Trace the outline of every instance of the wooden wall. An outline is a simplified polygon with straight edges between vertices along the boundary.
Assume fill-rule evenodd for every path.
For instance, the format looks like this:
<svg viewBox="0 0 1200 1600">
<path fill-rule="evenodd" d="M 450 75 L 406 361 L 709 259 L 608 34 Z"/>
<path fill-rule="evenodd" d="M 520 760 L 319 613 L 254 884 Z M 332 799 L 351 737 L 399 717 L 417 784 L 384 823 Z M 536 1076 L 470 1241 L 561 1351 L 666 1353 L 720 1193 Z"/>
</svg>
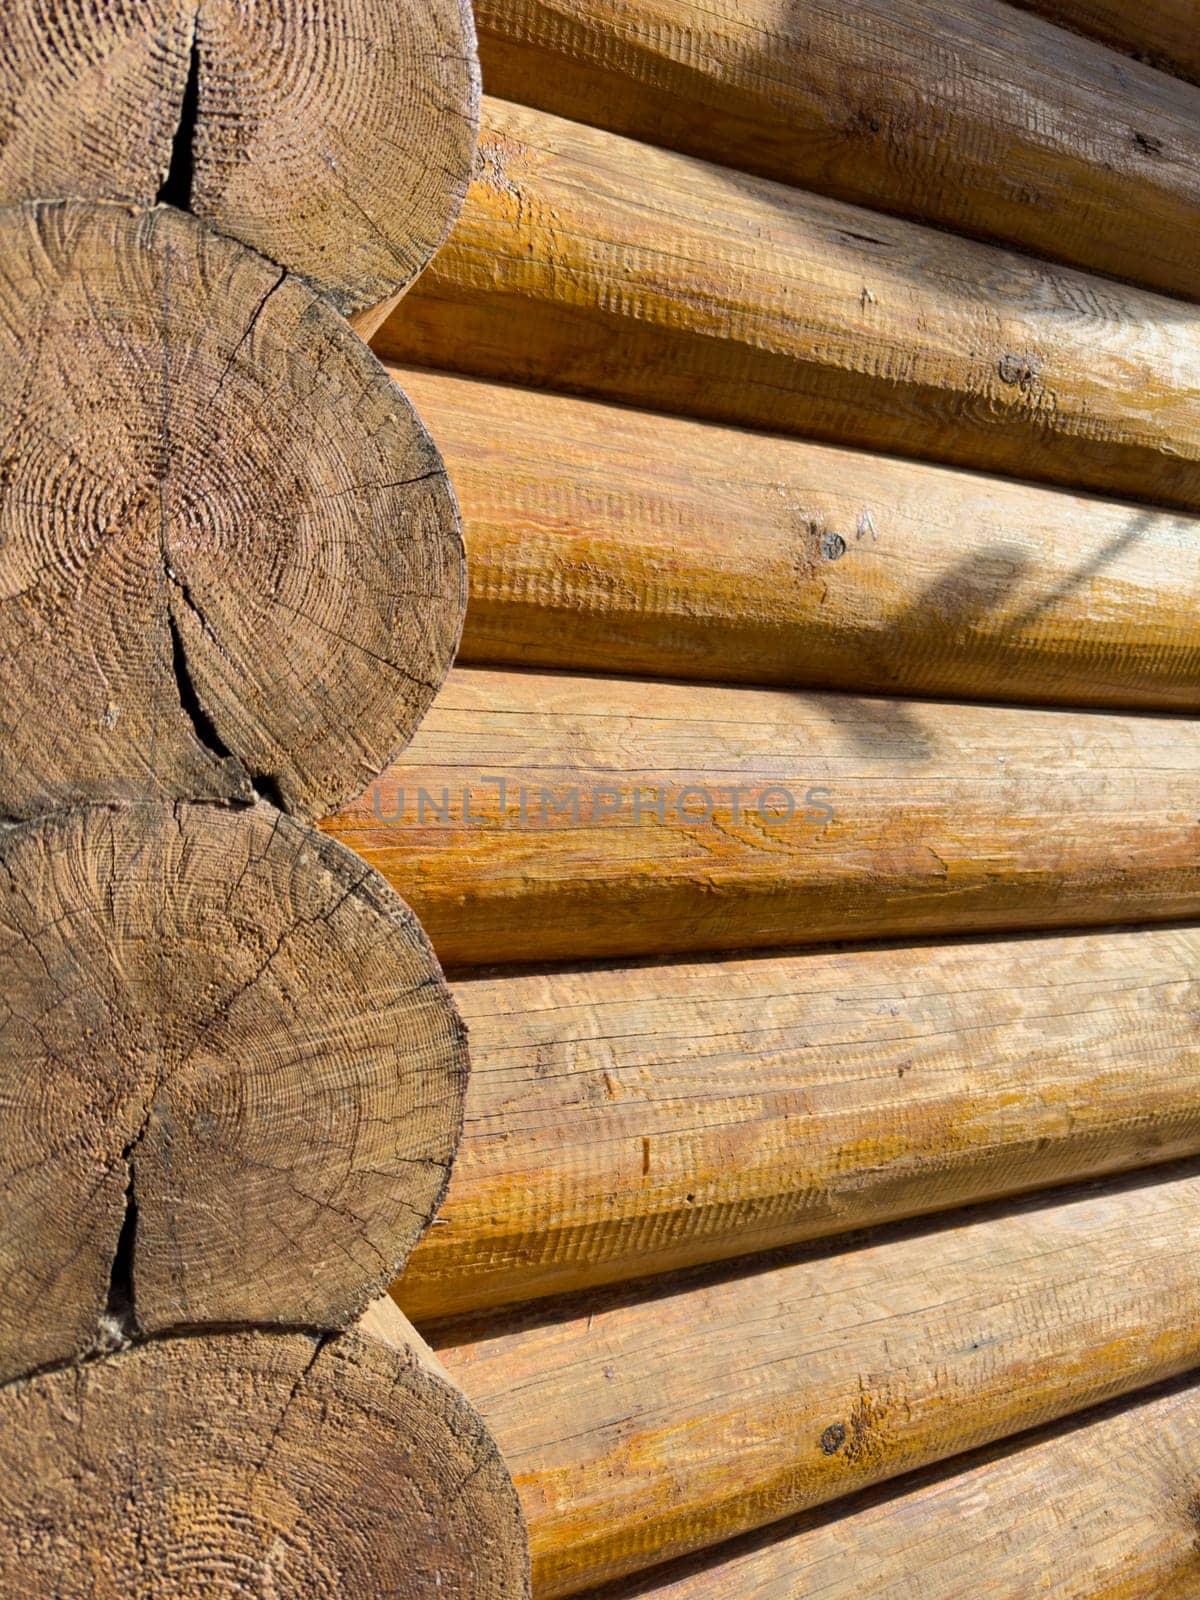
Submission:
<svg viewBox="0 0 1200 1600">
<path fill-rule="evenodd" d="M 1200 887 L 1200 528 L 1199 93 L 1182 7 L 802 0 L 789 8 L 670 0 L 481 0 L 484 119 L 474 178 L 451 240 L 375 340 L 443 450 L 464 517 L 469 602 L 458 666 L 410 745 L 327 829 L 379 869 L 422 915 L 470 1028 L 473 1064 L 463 1143 L 440 1215 L 393 1292 L 485 1415 L 510 1465 L 530 1524 L 535 1594 L 779 1600 L 796 1595 L 1160 1597 L 1195 1589 L 1194 1341 Z"/>
</svg>

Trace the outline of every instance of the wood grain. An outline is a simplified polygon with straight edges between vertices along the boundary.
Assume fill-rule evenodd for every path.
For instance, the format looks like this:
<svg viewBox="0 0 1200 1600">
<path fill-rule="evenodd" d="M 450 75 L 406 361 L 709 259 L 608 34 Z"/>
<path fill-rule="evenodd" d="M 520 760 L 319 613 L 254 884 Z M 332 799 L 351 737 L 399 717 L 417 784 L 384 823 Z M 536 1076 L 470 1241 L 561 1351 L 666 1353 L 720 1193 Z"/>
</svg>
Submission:
<svg viewBox="0 0 1200 1600">
<path fill-rule="evenodd" d="M 534 1307 L 505 1323 L 483 1318 L 433 1341 L 441 1360 L 479 1409 L 513 1474 L 529 1525 L 536 1597 L 555 1600 L 1116 1396 L 1182 1373 L 1200 1363 L 1200 1264 L 1193 1243 L 1200 1182 L 1194 1168 L 1104 1190 L 1059 1192 L 1052 1200 L 966 1214 L 935 1231 L 918 1230 L 671 1287 L 649 1297 L 626 1292 L 574 1302 L 555 1318 Z"/>
<path fill-rule="evenodd" d="M 347 315 L 372 307 L 411 282 L 441 243 L 460 207 L 476 143 L 479 89 L 474 27 L 468 0 L 122 0 L 97 5 L 94 0 L 9 0 L 0 16 L 0 200 L 115 199 L 150 206 L 158 200 L 192 212 L 312 283 Z"/>
<path fill-rule="evenodd" d="M 1194 89 L 995 0 L 791 0 L 479 0 L 477 18 L 485 79 L 492 95 L 848 201 L 1020 246 L 1033 253 L 1194 299 L 1200 292 L 1200 272 L 1193 247 L 1200 203 L 1200 104 Z M 1047 13 L 1122 11 L 1127 35 L 1144 26 L 1125 4 L 1049 0 Z M 1195 0 L 1174 7 L 1189 13 L 1196 33 Z"/>
<path fill-rule="evenodd" d="M 0 814 L 20 817 L 91 800 L 253 799 L 255 788 L 286 810 L 319 817 L 363 786 L 405 742 L 448 668 L 460 631 L 466 584 L 457 512 L 440 458 L 407 401 L 345 324 L 312 289 L 180 212 L 72 203 L 0 209 Z"/>
<path fill-rule="evenodd" d="M 382 871 L 416 911 L 444 963 L 456 965 L 780 946 L 849 938 L 878 938 L 1185 919 L 1200 914 L 1200 725 L 1186 719 L 857 698 L 851 696 L 463 668 L 453 673 L 411 746 L 361 798 L 321 825 Z"/>
<path fill-rule="evenodd" d="M 476 173 L 459 224 L 436 261 L 375 337 L 386 358 L 608 398 L 639 405 L 1196 509 L 1200 504 L 1200 311 L 1177 301 L 680 156 L 539 112 L 487 99 Z"/>
<path fill-rule="evenodd" d="M 469 602 L 459 660 L 604 672 L 1034 702 L 1200 710 L 1200 521 L 913 463 L 411 368 L 392 368 L 392 375 L 416 405 L 447 463 L 469 540 Z"/>
<path fill-rule="evenodd" d="M 454 996 L 470 1030 L 472 1061 L 464 1132 L 445 1201 L 392 1292 L 417 1322 L 622 1281 L 1200 1151 L 1200 930 L 1182 928 L 797 955 L 478 976 L 455 983 Z"/>
<path fill-rule="evenodd" d="M 130 1336 L 207 1323 L 343 1327 L 385 1288 L 438 1207 L 458 1140 L 467 1068 L 465 1035 L 427 941 L 408 910 L 376 875 L 321 834 L 269 810 L 133 805 L 62 813 L 0 832 L 0 1273 L 0 1381 Z"/>
<path fill-rule="evenodd" d="M 1195 0 L 1151 0 L 1133 7 L 1125 0 L 1014 0 L 1018 4 L 1063 26 L 1100 40 L 1193 83 L 1200 83 L 1200 11 Z"/>
<path fill-rule="evenodd" d="M 508 1472 L 474 1410 L 406 1344 L 385 1343 L 357 1331 L 326 1339 L 293 1332 L 243 1331 L 151 1341 L 80 1367 L 69 1367 L 0 1388 L 0 1587 L 27 1600 L 127 1600 L 132 1595 L 175 1600 L 213 1600 L 217 1596 L 303 1596 L 318 1600 L 373 1600 L 382 1594 L 470 1600 L 520 1600 L 528 1595 L 528 1561 L 520 1513 Z"/>
<path fill-rule="evenodd" d="M 657 1575 L 642 1575 L 607 1592 L 606 1600 L 822 1600 L 957 1600 L 1025 1600 L 1033 1593 L 1056 1600 L 1189 1600 L 1200 1588 L 1200 1559 L 1196 1544 L 1200 1390 L 1189 1386 L 1053 1427 L 1028 1440 L 982 1454 L 886 1498 L 876 1491 L 840 1513 L 836 1506 L 744 1539 L 725 1555 L 691 1559 Z"/>
</svg>

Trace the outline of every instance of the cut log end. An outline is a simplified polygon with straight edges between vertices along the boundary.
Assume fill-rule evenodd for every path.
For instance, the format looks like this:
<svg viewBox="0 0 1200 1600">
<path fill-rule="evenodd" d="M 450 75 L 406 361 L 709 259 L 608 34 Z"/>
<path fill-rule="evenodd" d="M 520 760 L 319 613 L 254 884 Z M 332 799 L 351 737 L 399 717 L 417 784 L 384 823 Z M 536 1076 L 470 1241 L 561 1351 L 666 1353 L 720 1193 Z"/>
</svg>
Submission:
<svg viewBox="0 0 1200 1600">
<path fill-rule="evenodd" d="M 3 830 L 0 846 L 0 1186 L 6 1202 L 0 1239 L 0 1380 L 149 1332 L 208 1323 L 267 1323 L 342 1328 L 392 1279 L 439 1204 L 460 1131 L 466 1068 L 465 1034 L 424 934 L 401 901 L 347 851 L 270 809 L 147 806 L 83 809 Z"/>
<path fill-rule="evenodd" d="M 0 1390 L 0 1589 L 29 1600 L 112 1600 L 132 1594 L 196 1600 L 252 1595 L 358 1600 L 385 1594 L 436 1596 L 441 1600 L 517 1600 L 528 1593 L 526 1541 L 511 1480 L 480 1420 L 459 1394 L 426 1369 L 415 1351 L 400 1353 L 355 1332 L 325 1341 L 298 1334 L 256 1332 L 150 1342 L 104 1360 L 35 1377 Z"/>
<path fill-rule="evenodd" d="M 437 449 L 374 358 L 310 289 L 178 212 L 66 203 L 14 207 L 0 213 L 0 483 L 0 813 L 19 818 L 78 803 L 145 798 L 252 799 L 254 788 L 290 812 L 317 818 L 354 793 L 408 740 L 446 673 L 461 629 L 465 579 L 457 511 Z"/>
<path fill-rule="evenodd" d="M 237 0 L 149 0 L 122 6 L 63 0 L 49 11 L 32 0 L 17 0 L 0 19 L 0 197 L 7 202 L 64 197 L 170 203 L 188 209 L 314 284 L 347 315 L 375 304 L 412 281 L 442 242 L 461 205 L 474 153 L 479 95 L 474 25 L 465 0 Z"/>
</svg>

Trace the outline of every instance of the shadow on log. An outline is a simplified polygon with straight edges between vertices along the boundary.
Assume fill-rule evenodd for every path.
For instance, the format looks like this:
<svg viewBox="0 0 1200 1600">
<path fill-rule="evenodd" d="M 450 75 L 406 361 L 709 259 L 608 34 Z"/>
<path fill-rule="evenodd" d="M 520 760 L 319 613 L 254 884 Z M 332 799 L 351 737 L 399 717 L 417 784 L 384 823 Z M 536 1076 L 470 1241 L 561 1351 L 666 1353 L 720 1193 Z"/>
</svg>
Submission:
<svg viewBox="0 0 1200 1600">
<path fill-rule="evenodd" d="M 459 661 L 614 673 L 1066 704 L 1200 711 L 1200 522 L 1194 518 L 799 441 L 410 368 L 391 373 L 417 405 L 444 456 L 464 518 L 470 596 Z"/>
<path fill-rule="evenodd" d="M 676 683 L 461 668 L 455 670 L 408 750 L 357 801 L 321 825 L 378 868 L 411 903 L 446 966 L 731 950 L 862 939 L 1188 919 L 1200 915 L 1200 725 L 1186 718 L 938 703 Z"/>
<path fill-rule="evenodd" d="M 1041 15 L 1066 28 L 1074 29 L 1124 51 L 1162 70 L 1200 85 L 1200 36 L 1195 0 L 1146 0 L 1134 6 L 1127 0 L 1014 0 L 1017 5 Z"/>
</svg>

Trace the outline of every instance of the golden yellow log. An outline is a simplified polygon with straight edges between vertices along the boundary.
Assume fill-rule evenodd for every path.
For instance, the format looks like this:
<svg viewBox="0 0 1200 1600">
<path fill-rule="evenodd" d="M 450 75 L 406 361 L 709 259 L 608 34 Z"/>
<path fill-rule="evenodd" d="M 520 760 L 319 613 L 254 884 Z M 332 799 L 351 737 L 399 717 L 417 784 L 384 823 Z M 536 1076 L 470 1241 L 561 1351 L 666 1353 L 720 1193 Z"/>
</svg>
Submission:
<svg viewBox="0 0 1200 1600">
<path fill-rule="evenodd" d="M 1181 718 L 934 703 L 582 676 L 456 668 L 409 748 L 355 803 L 321 825 L 382 871 L 416 911 L 443 962 L 450 965 L 778 946 L 826 941 L 1186 919 L 1200 914 L 1200 724 Z"/>
<path fill-rule="evenodd" d="M 479 0 L 476 9 L 485 79 L 494 95 L 852 202 L 1013 243 L 1038 254 L 1194 298 L 1200 293 L 1200 268 L 1194 248 L 1200 199 L 1200 107 L 1194 89 L 995 0 L 791 0 L 500 0 Z M 1127 35 L 1142 29 L 1144 8 L 1133 13 L 1125 0 L 1071 0 L 1041 7 L 1051 15 L 1120 10 Z M 1193 0 L 1177 0 L 1172 8 L 1198 22 Z"/>
<path fill-rule="evenodd" d="M 666 1271 L 1200 1151 L 1200 929 L 1180 928 L 1069 936 L 463 978 L 454 995 L 471 1031 L 472 1063 L 464 1137 L 438 1221 L 419 1244 L 393 1293 L 417 1322 Z"/>
<path fill-rule="evenodd" d="M 616 400 L 1195 509 L 1200 505 L 1200 311 L 1179 301 L 722 168 L 494 99 L 486 101 L 479 163 L 462 216 L 446 247 L 375 337 L 386 358 L 606 397 Z"/>
<path fill-rule="evenodd" d="M 436 439 L 461 506 L 470 549 L 468 614 L 459 660 L 596 671 L 1072 704 L 1200 710 L 1200 522 L 1191 518 L 913 463 L 411 368 L 392 371 Z"/>
<path fill-rule="evenodd" d="M 1200 19 L 1195 0 L 1148 0 L 1145 4 L 1131 5 L 1128 0 L 1015 0 L 1018 4 L 1063 26 L 1074 29 L 1126 51 L 1167 72 L 1200 84 Z"/>
<path fill-rule="evenodd" d="M 1200 1258 L 1194 1246 L 1200 1180 L 1194 1168 L 1138 1184 L 1059 1193 L 1052 1200 L 963 1215 L 938 1231 L 920 1230 L 668 1287 L 645 1298 L 627 1291 L 575 1301 L 555 1320 L 541 1307 L 463 1325 L 433 1343 L 444 1365 L 478 1408 L 514 1477 L 530 1528 L 535 1597 L 555 1600 L 1183 1372 L 1200 1363 Z"/>
<path fill-rule="evenodd" d="M 828 1600 L 1016 1600 L 1036 1594 L 1060 1600 L 1191 1600 L 1200 1591 L 1196 1483 L 1200 1460 L 1200 1388 L 1190 1386 L 1092 1413 L 1084 1423 L 1050 1427 L 1022 1447 L 976 1457 L 895 1495 L 873 1494 L 841 1516 L 831 1507 L 749 1537 L 727 1552 L 678 1564 L 669 1572 L 640 1576 L 610 1592 L 610 1600 L 793 1600 L 799 1595 Z"/>
</svg>

